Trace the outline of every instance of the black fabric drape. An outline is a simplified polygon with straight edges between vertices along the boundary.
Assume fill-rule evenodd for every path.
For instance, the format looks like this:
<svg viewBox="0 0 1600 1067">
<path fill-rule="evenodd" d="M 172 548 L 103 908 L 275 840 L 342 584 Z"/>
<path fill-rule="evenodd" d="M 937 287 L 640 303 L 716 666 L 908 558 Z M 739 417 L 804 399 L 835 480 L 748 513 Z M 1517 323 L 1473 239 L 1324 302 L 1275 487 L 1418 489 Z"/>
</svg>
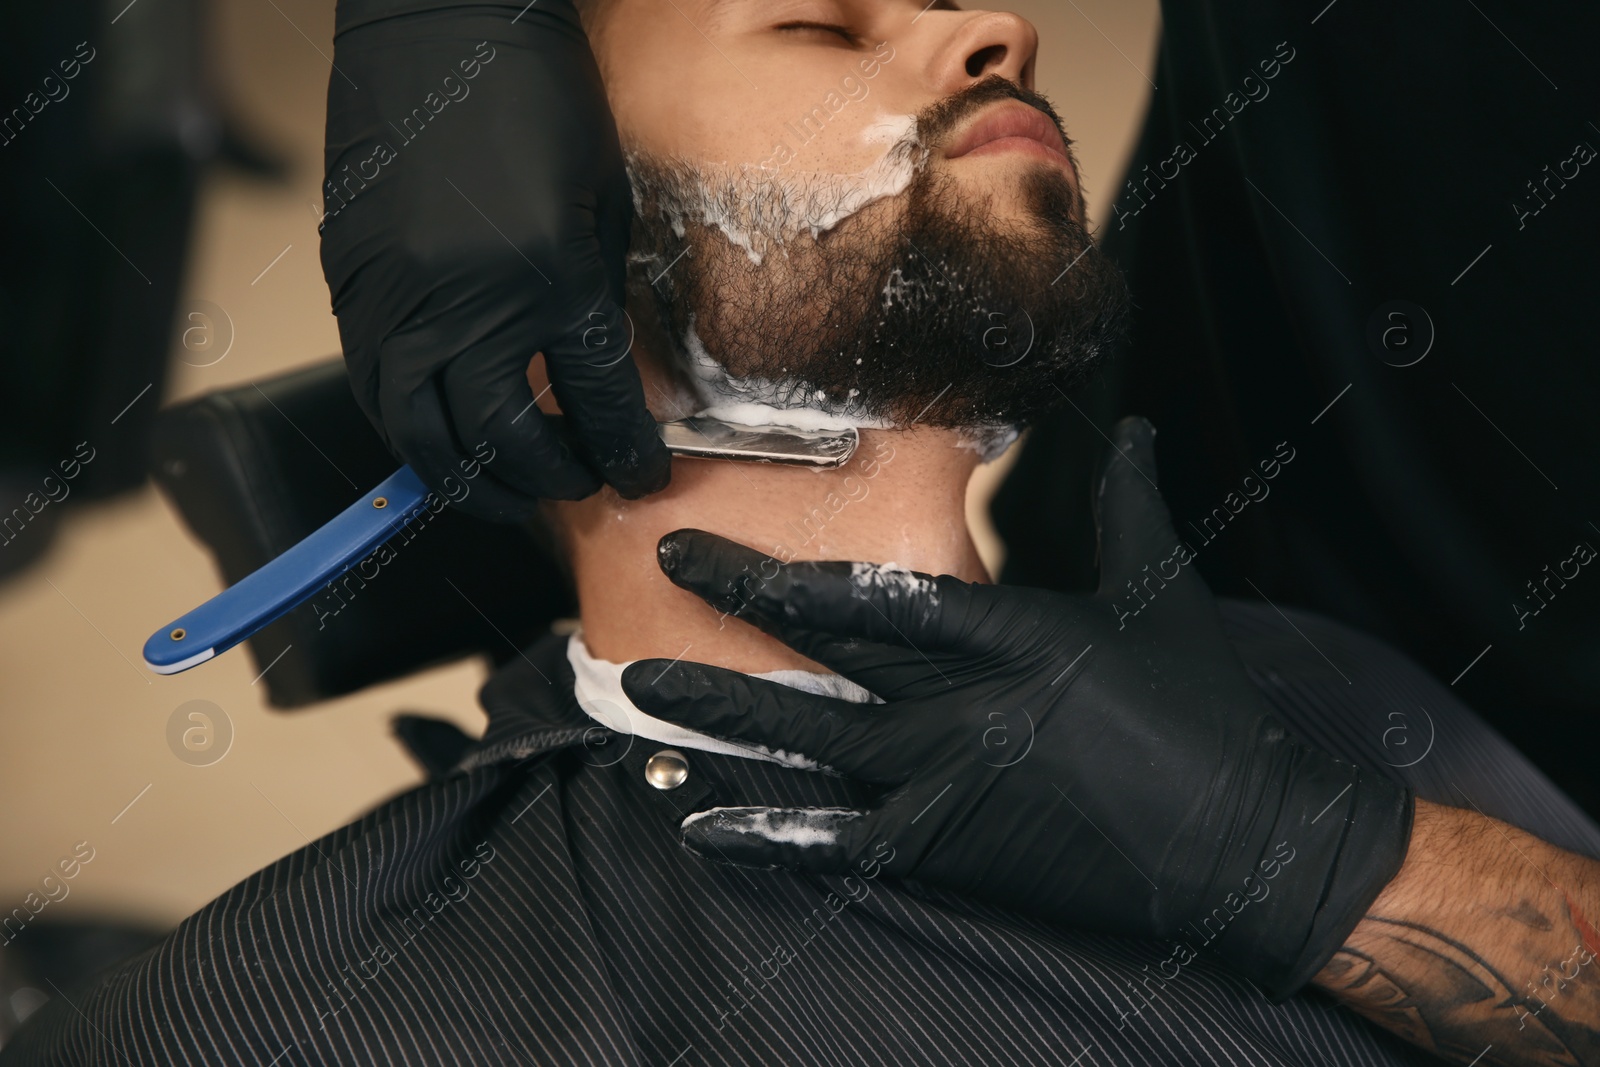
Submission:
<svg viewBox="0 0 1600 1067">
<path fill-rule="evenodd" d="M 1106 247 L 1128 273 L 1137 307 L 1134 331 L 1114 370 L 1034 432 L 994 508 L 1009 550 L 1005 581 L 1079 589 L 1094 581 L 1089 477 L 1113 420 L 1132 412 L 1156 423 L 1163 488 L 1208 580 L 1219 593 L 1314 608 L 1400 645 L 1446 682 L 1454 687 L 1593 813 L 1600 807 L 1591 754 L 1600 692 L 1600 575 L 1576 546 L 1600 547 L 1595 409 L 1600 387 L 1592 328 L 1600 215 L 1600 96 L 1593 56 L 1600 14 L 1591 4 L 1533 5 L 1486 0 L 1219 3 L 1164 3 L 1164 32 L 1146 128 L 1110 218 L 1099 220 Z M 1264 478 L 1283 441 L 1295 458 Z"/>
</svg>

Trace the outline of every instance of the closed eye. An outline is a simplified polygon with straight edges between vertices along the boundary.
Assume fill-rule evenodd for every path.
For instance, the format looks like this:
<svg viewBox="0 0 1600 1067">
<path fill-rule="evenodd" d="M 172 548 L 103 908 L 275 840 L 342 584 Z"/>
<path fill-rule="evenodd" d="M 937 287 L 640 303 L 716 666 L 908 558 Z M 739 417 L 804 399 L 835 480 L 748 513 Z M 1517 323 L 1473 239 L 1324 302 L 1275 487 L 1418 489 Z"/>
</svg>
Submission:
<svg viewBox="0 0 1600 1067">
<path fill-rule="evenodd" d="M 857 44 L 859 39 L 849 28 L 841 25 L 804 21 L 795 21 L 778 25 L 774 28 L 781 31 L 815 31 L 835 35 L 852 46 Z"/>
</svg>

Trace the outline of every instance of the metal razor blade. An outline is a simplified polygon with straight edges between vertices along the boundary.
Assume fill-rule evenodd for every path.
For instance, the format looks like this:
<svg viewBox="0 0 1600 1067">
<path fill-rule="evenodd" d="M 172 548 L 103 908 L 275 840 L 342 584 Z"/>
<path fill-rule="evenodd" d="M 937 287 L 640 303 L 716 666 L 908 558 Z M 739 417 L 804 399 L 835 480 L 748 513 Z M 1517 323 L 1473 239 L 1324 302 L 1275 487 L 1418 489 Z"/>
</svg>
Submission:
<svg viewBox="0 0 1600 1067">
<path fill-rule="evenodd" d="M 688 457 L 797 465 L 819 469 L 834 469 L 848 462 L 859 445 L 859 434 L 855 428 L 813 431 L 778 427 L 758 427 L 742 426 L 703 416 L 660 424 L 660 436 L 671 453 Z"/>
</svg>

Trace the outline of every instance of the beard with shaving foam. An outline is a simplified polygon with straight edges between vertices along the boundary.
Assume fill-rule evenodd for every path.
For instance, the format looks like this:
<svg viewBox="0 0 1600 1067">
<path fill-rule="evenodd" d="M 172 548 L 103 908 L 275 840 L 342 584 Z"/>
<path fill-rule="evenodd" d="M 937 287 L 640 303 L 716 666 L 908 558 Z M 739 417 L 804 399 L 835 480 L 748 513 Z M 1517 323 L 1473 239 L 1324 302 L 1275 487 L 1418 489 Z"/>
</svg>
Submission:
<svg viewBox="0 0 1600 1067">
<path fill-rule="evenodd" d="M 822 412 L 861 425 L 954 427 L 1008 440 L 1027 422 L 1064 403 L 1064 393 L 1091 376 L 1122 336 L 1129 300 L 1124 279 L 1086 232 L 1081 196 L 1062 171 L 1040 162 L 1018 178 L 1025 217 L 1011 222 L 993 212 L 993 196 L 928 165 L 930 149 L 982 106 L 998 99 L 1018 99 L 1059 120 L 1046 99 L 996 75 L 925 110 L 877 166 L 853 177 L 629 156 L 636 208 L 630 264 L 630 297 L 636 309 L 647 288 L 656 311 L 654 348 L 701 409 L 745 403 L 786 411 Z"/>
</svg>

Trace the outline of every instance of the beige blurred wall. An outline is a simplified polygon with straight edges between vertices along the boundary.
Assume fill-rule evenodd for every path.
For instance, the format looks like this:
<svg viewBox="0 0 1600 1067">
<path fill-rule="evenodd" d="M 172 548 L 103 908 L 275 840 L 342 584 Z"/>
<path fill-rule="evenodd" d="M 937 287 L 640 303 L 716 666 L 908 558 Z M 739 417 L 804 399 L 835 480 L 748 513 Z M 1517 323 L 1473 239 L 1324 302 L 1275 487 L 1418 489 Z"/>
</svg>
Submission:
<svg viewBox="0 0 1600 1067">
<path fill-rule="evenodd" d="M 0 913 L 19 905 L 44 874 L 84 840 L 95 855 L 45 915 L 64 918 L 117 915 L 171 924 L 252 871 L 421 779 L 388 734 L 388 718 L 401 708 L 446 715 L 474 732 L 482 727 L 474 693 L 484 674 L 478 664 L 459 664 L 295 714 L 269 712 L 255 679 L 260 668 L 241 650 L 180 676 L 158 679 L 138 665 L 143 640 L 154 627 L 213 595 L 220 586 L 209 560 L 155 491 L 74 513 L 44 563 L 0 589 L 0 804 L 7 830 L 0 842 Z M 178 346 L 167 402 L 262 379 L 337 351 L 337 336 L 317 258 L 316 220 L 324 98 L 331 47 L 331 0 L 219 0 L 211 55 L 240 114 L 293 157 L 296 171 L 288 188 L 271 188 L 219 174 L 204 187 L 183 311 L 222 308 L 232 345 L 219 363 Z M 1040 84 L 1059 108 L 1075 138 L 1095 219 L 1103 218 L 1147 99 L 1158 16 L 1155 0 L 1026 0 L 1015 5 L 1041 32 Z M 216 703 L 232 722 L 235 737 L 225 758 L 205 768 L 180 762 L 166 745 L 167 721 L 179 705 L 198 698 Z M 974 485 L 975 520 L 998 472 L 989 470 Z"/>
</svg>

